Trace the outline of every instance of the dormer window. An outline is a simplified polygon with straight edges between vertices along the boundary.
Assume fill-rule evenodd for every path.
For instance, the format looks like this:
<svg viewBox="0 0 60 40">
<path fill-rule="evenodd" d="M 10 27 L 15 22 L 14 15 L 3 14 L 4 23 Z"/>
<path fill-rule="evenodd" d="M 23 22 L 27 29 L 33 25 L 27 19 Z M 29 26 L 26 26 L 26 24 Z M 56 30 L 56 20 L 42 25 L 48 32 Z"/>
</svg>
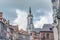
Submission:
<svg viewBox="0 0 60 40">
<path fill-rule="evenodd" d="M 52 30 L 52 28 L 49 29 Z"/>
</svg>

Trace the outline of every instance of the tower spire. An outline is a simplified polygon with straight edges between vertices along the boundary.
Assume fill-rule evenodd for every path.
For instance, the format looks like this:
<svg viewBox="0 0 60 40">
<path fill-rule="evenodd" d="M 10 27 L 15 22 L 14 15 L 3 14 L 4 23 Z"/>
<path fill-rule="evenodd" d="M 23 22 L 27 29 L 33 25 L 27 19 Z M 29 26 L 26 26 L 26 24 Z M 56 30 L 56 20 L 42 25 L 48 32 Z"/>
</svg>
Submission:
<svg viewBox="0 0 60 40">
<path fill-rule="evenodd" d="M 29 12 L 31 15 L 31 7 L 29 7 Z"/>
<path fill-rule="evenodd" d="M 33 16 L 31 12 L 31 7 L 29 7 L 29 13 L 27 19 L 27 32 L 30 33 L 31 33 L 31 30 L 32 32 L 34 28 L 33 21 Z"/>
<path fill-rule="evenodd" d="M 29 12 L 28 17 L 31 17 L 29 16 L 33 17 L 31 10 L 31 7 L 29 7 Z"/>
</svg>

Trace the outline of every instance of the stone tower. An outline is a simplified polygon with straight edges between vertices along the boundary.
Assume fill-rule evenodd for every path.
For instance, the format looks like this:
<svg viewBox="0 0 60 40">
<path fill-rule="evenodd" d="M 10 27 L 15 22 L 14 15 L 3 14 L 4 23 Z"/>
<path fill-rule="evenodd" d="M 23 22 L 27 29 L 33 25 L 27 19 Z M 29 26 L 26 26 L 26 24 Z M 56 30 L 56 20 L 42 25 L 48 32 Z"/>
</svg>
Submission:
<svg viewBox="0 0 60 40">
<path fill-rule="evenodd" d="M 32 33 L 30 32 L 34 29 L 33 20 L 33 16 L 31 12 L 31 7 L 29 7 L 29 13 L 27 17 L 27 32 L 30 33 Z"/>
<path fill-rule="evenodd" d="M 53 22 L 54 26 L 54 30 L 55 28 L 54 33 L 55 35 L 54 36 L 55 40 L 60 40 L 60 0 L 52 0 L 53 6 L 53 18 L 54 24 Z"/>
</svg>

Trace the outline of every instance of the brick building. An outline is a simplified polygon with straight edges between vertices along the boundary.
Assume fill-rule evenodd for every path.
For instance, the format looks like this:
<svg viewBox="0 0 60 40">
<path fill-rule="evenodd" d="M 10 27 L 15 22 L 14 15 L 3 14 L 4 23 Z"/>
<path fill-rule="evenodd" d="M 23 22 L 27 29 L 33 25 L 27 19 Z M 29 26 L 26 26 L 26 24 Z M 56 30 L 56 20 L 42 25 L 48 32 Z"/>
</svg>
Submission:
<svg viewBox="0 0 60 40">
<path fill-rule="evenodd" d="M 52 27 L 53 29 L 52 25 L 48 24 L 45 24 L 42 29 L 40 28 L 35 28 L 33 32 L 32 30 L 32 40 L 54 40 L 53 30 Z"/>
</svg>

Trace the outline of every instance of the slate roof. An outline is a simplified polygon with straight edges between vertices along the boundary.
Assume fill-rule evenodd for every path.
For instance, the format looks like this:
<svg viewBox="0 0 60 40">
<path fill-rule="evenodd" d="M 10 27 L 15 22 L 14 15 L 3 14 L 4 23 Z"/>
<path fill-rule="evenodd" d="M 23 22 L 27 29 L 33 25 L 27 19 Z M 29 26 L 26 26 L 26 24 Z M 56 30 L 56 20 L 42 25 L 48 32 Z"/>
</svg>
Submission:
<svg viewBox="0 0 60 40">
<path fill-rule="evenodd" d="M 41 31 L 41 28 L 36 28 L 32 31 L 34 32 L 38 32 L 37 33 Z"/>
<path fill-rule="evenodd" d="M 42 27 L 42 31 L 53 31 L 53 26 L 50 24 L 44 24 L 43 29 Z"/>
<path fill-rule="evenodd" d="M 43 28 L 36 28 L 32 31 L 39 33 L 37 32 L 46 31 L 53 31 L 53 26 L 50 24 L 45 24 L 44 23 Z"/>
<path fill-rule="evenodd" d="M 50 24 L 44 24 L 43 28 L 52 28 L 54 27 Z"/>
</svg>

